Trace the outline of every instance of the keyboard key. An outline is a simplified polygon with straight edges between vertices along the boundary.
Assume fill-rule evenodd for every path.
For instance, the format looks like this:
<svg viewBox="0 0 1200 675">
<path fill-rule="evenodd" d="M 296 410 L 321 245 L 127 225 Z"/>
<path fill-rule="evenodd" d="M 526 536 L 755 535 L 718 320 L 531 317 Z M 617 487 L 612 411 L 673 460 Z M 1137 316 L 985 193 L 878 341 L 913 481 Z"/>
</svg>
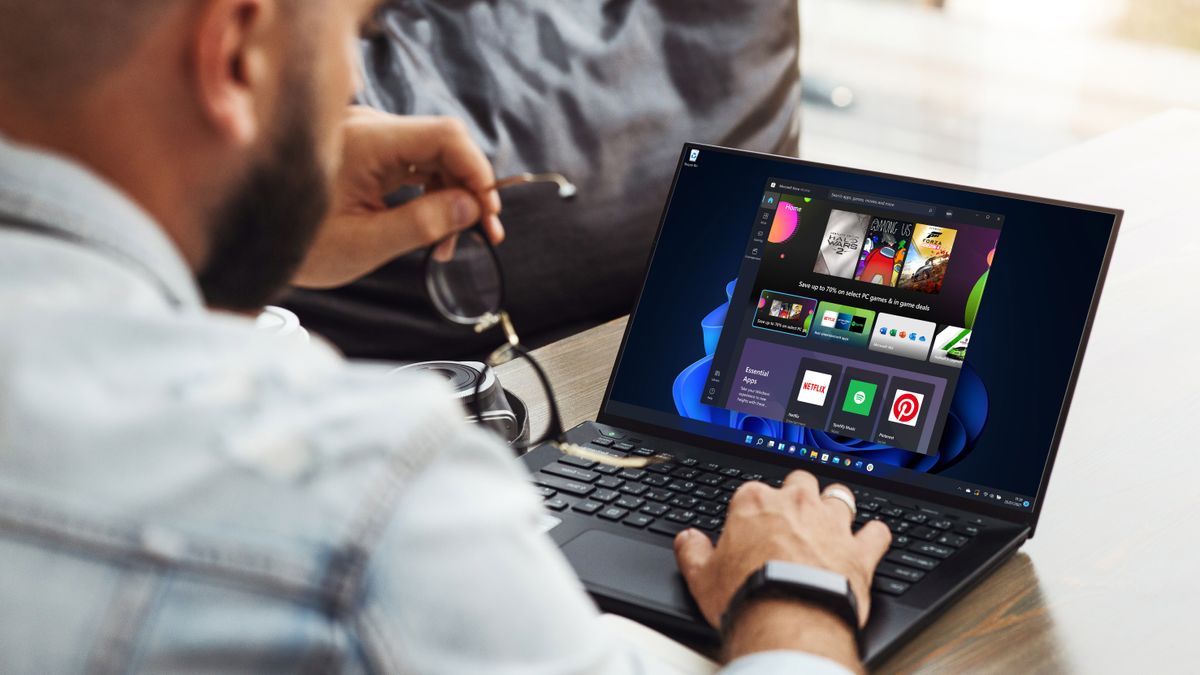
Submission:
<svg viewBox="0 0 1200 675">
<path fill-rule="evenodd" d="M 691 458 L 685 458 L 678 461 L 682 466 L 693 467 L 698 464 L 698 460 Z"/>
<path fill-rule="evenodd" d="M 910 583 L 914 583 L 922 578 L 925 574 L 925 572 L 886 561 L 880 563 L 877 569 L 876 574 L 904 581 Z"/>
<path fill-rule="evenodd" d="M 886 516 L 897 518 L 904 517 L 905 511 L 901 508 L 893 506 L 888 506 L 881 509 L 880 513 Z"/>
<path fill-rule="evenodd" d="M 601 464 L 601 465 L 594 466 L 592 470 L 602 475 L 614 475 L 619 471 L 619 467 Z"/>
<path fill-rule="evenodd" d="M 715 516 L 722 515 L 726 509 L 725 505 L 713 502 L 700 502 L 695 508 L 696 512 L 704 515 Z"/>
<path fill-rule="evenodd" d="M 628 468 L 620 471 L 619 476 L 622 478 L 629 480 L 640 480 L 647 475 L 646 471 L 639 469 L 632 469 Z"/>
<path fill-rule="evenodd" d="M 546 508 L 555 511 L 560 511 L 564 509 L 568 506 L 568 502 L 564 499 L 557 497 L 556 498 L 548 499 L 542 503 Z"/>
<path fill-rule="evenodd" d="M 601 510 L 598 514 L 599 517 L 607 520 L 618 521 L 628 515 L 629 510 L 613 506 Z"/>
<path fill-rule="evenodd" d="M 767 481 L 770 486 L 777 488 L 781 488 L 784 482 L 784 479 L 774 478 Z"/>
<path fill-rule="evenodd" d="M 572 510 L 587 514 L 592 514 L 604 507 L 602 503 L 590 500 L 586 500 L 576 504 Z"/>
<path fill-rule="evenodd" d="M 590 499 L 600 502 L 607 503 L 619 498 L 619 493 L 613 490 L 603 489 L 598 489 L 590 495 Z"/>
<path fill-rule="evenodd" d="M 596 480 L 601 475 L 596 472 L 568 465 L 556 463 L 542 468 L 541 471 L 545 473 L 583 482 L 590 483 Z"/>
<path fill-rule="evenodd" d="M 694 512 L 682 509 L 675 509 L 666 515 L 666 519 L 679 523 L 691 523 L 696 517 L 696 513 Z"/>
<path fill-rule="evenodd" d="M 649 488 L 645 485 L 638 483 L 630 483 L 626 483 L 619 488 L 621 492 L 632 495 L 641 495 L 646 492 Z"/>
<path fill-rule="evenodd" d="M 677 496 L 667 502 L 672 506 L 685 509 L 693 509 L 700 501 L 692 497 L 677 495 Z"/>
<path fill-rule="evenodd" d="M 553 496 L 558 492 L 552 488 L 544 487 L 537 487 L 536 489 L 539 495 L 544 498 L 548 498 Z"/>
<path fill-rule="evenodd" d="M 881 504 L 873 500 L 868 501 L 863 501 L 858 503 L 857 506 L 859 511 L 876 512 L 881 508 Z"/>
<path fill-rule="evenodd" d="M 929 526 L 940 530 L 944 530 L 948 529 L 952 526 L 952 522 L 947 519 L 934 519 L 929 522 Z"/>
<path fill-rule="evenodd" d="M 898 563 L 926 571 L 934 569 L 939 564 L 937 560 L 919 555 L 903 550 L 892 550 L 885 556 L 885 560 Z"/>
<path fill-rule="evenodd" d="M 614 445 L 614 441 L 608 438 L 596 438 L 590 442 L 594 445 L 602 447 L 611 447 Z"/>
<path fill-rule="evenodd" d="M 927 522 L 928 518 L 927 514 L 921 513 L 908 513 L 903 517 L 910 522 L 921 524 Z"/>
<path fill-rule="evenodd" d="M 706 499 L 710 500 L 715 499 L 721 495 L 722 491 L 716 488 L 708 487 L 699 487 L 691 493 L 695 496 L 701 499 Z"/>
<path fill-rule="evenodd" d="M 578 481 L 538 474 L 535 478 L 535 483 L 540 486 L 547 487 L 571 494 L 577 496 L 586 496 L 594 490 L 593 486 Z"/>
<path fill-rule="evenodd" d="M 911 543 L 911 538 L 906 535 L 898 535 L 893 537 L 891 546 L 895 548 L 907 548 Z"/>
<path fill-rule="evenodd" d="M 957 548 L 962 546 L 968 542 L 969 538 L 964 536 L 947 533 L 939 537 L 936 541 L 940 544 Z"/>
<path fill-rule="evenodd" d="M 726 479 L 720 475 L 715 473 L 705 473 L 696 478 L 696 482 L 709 486 L 720 486 Z"/>
<path fill-rule="evenodd" d="M 967 523 L 965 523 L 958 526 L 955 531 L 963 535 L 972 536 L 978 535 L 982 529 L 978 525 Z"/>
<path fill-rule="evenodd" d="M 923 525 L 918 525 L 910 530 L 908 534 L 915 539 L 920 539 L 928 541 L 933 539 L 941 533 L 939 531 Z"/>
<path fill-rule="evenodd" d="M 701 472 L 697 469 L 686 467 L 679 467 L 672 471 L 671 475 L 675 477 L 687 480 L 691 480 L 699 476 Z"/>
<path fill-rule="evenodd" d="M 940 545 L 924 541 L 918 541 L 909 546 L 909 550 L 919 554 L 928 555 L 936 558 L 945 559 L 955 552 L 953 548 Z"/>
<path fill-rule="evenodd" d="M 590 469 L 598 463 L 589 459 L 567 455 L 558 458 L 558 462 L 575 466 L 584 469 Z"/>
<path fill-rule="evenodd" d="M 723 520 L 718 518 L 706 516 L 699 516 L 692 523 L 692 525 L 698 528 L 711 531 L 721 527 Z"/>
<path fill-rule="evenodd" d="M 655 518 L 644 514 L 633 514 L 623 520 L 623 524 L 631 527 L 642 528 L 654 522 Z"/>
<path fill-rule="evenodd" d="M 634 450 L 634 445 L 630 443 L 626 442 L 618 442 L 613 445 L 614 449 L 628 452 Z"/>
<path fill-rule="evenodd" d="M 679 492 L 689 492 L 695 489 L 696 485 L 694 482 L 676 479 L 678 480 L 671 481 L 666 487 L 671 490 Z"/>
<path fill-rule="evenodd" d="M 636 455 L 648 457 L 653 456 L 658 453 L 651 448 L 641 447 L 633 451 Z"/>
<path fill-rule="evenodd" d="M 732 493 L 725 492 L 716 498 L 716 501 L 723 504 L 729 504 L 732 498 Z"/>
<path fill-rule="evenodd" d="M 655 488 L 647 491 L 643 496 L 648 499 L 655 501 L 665 502 L 670 500 L 675 494 L 674 492 L 659 488 Z"/>
<path fill-rule="evenodd" d="M 698 465 L 702 470 L 710 472 L 719 472 L 721 469 L 720 465 L 712 462 L 707 462 Z"/>
<path fill-rule="evenodd" d="M 660 503 L 650 502 L 644 505 L 640 510 L 643 513 L 656 517 L 663 515 L 670 511 L 670 507 Z"/>
<path fill-rule="evenodd" d="M 741 479 L 727 479 L 722 485 L 721 487 L 727 490 L 732 491 L 736 491 L 745 481 Z"/>
<path fill-rule="evenodd" d="M 616 489 L 623 485 L 625 481 L 615 476 L 604 476 L 597 480 L 595 484 L 599 487 L 611 489 Z"/>
<path fill-rule="evenodd" d="M 746 481 L 761 481 L 765 478 L 762 474 L 756 473 L 748 474 L 741 477 Z"/>
<path fill-rule="evenodd" d="M 619 498 L 614 504 L 623 508 L 634 510 L 638 509 L 646 503 L 646 500 L 638 497 L 630 496 L 626 495 Z"/>
<path fill-rule="evenodd" d="M 741 470 L 730 467 L 732 468 L 727 468 L 720 471 L 721 474 L 728 477 L 737 477 L 741 475 Z"/>
<path fill-rule="evenodd" d="M 901 595 L 910 588 L 910 584 L 897 580 L 876 576 L 873 585 L 873 589 L 880 592 L 891 595 Z"/>
<path fill-rule="evenodd" d="M 648 530 L 654 532 L 667 535 L 673 537 L 682 531 L 691 527 L 686 524 L 673 522 L 665 520 L 658 520 L 649 526 Z"/>
<path fill-rule="evenodd" d="M 644 484 L 656 487 L 664 486 L 670 483 L 671 479 L 666 476 L 658 474 L 653 474 L 645 477 L 642 481 Z"/>
</svg>

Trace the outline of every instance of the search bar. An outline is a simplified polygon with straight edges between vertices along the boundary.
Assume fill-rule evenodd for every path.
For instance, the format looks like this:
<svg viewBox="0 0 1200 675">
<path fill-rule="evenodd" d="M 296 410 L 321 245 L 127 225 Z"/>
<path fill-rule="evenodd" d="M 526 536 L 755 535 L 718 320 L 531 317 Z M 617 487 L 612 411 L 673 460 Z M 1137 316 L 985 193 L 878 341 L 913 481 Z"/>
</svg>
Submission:
<svg viewBox="0 0 1200 675">
<path fill-rule="evenodd" d="M 859 193 L 835 189 L 830 189 L 829 194 L 829 200 L 871 208 L 882 208 L 925 216 L 936 216 L 938 208 L 936 205 L 897 199 L 884 196 Z"/>
</svg>

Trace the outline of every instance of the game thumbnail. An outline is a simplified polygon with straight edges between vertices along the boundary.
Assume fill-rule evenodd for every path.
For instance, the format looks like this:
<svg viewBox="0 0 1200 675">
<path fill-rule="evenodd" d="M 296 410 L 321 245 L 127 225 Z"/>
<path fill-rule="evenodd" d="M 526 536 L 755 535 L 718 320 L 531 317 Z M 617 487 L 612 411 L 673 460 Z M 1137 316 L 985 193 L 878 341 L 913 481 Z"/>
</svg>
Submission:
<svg viewBox="0 0 1200 675">
<path fill-rule="evenodd" d="M 932 294 L 940 293 L 945 277 L 957 231 L 954 229 L 917 223 L 907 255 L 904 261 L 898 284 L 898 288 Z"/>
<path fill-rule="evenodd" d="M 860 254 L 854 278 L 860 281 L 892 287 L 896 285 L 906 256 L 915 227 L 915 223 L 880 217 L 873 217 L 869 224 Z"/>
<path fill-rule="evenodd" d="M 849 279 L 854 275 L 870 219 L 869 215 L 833 209 L 830 214 L 813 272 Z"/>
</svg>

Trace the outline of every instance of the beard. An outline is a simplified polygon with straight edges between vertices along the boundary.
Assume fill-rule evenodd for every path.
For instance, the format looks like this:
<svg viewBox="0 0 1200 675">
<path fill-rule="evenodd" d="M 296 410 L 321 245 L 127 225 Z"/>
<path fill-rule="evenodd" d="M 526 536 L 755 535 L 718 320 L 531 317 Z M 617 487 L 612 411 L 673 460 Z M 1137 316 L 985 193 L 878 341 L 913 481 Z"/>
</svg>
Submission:
<svg viewBox="0 0 1200 675">
<path fill-rule="evenodd" d="M 328 177 L 319 159 L 314 133 L 306 124 L 310 119 L 312 95 L 301 101 L 286 101 L 279 119 L 278 132 L 267 150 L 267 156 L 252 167 L 247 178 L 217 212 L 208 262 L 196 277 L 208 307 L 244 313 L 256 313 L 280 295 L 303 262 L 328 211 L 330 200 Z M 292 91 L 304 91 L 305 87 L 294 87 Z"/>
</svg>

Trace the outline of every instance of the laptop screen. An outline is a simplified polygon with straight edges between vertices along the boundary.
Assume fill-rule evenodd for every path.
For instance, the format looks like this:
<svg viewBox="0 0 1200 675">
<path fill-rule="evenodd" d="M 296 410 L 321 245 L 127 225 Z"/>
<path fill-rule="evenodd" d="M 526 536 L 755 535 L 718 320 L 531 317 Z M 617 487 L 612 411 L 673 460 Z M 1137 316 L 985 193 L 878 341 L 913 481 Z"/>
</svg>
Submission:
<svg viewBox="0 0 1200 675">
<path fill-rule="evenodd" d="M 938 491 L 999 508 L 1036 513 L 1115 233 L 1119 212 L 1029 199 L 691 144 L 684 149 L 644 285 L 613 375 L 600 419 L 847 479 Z"/>
</svg>

